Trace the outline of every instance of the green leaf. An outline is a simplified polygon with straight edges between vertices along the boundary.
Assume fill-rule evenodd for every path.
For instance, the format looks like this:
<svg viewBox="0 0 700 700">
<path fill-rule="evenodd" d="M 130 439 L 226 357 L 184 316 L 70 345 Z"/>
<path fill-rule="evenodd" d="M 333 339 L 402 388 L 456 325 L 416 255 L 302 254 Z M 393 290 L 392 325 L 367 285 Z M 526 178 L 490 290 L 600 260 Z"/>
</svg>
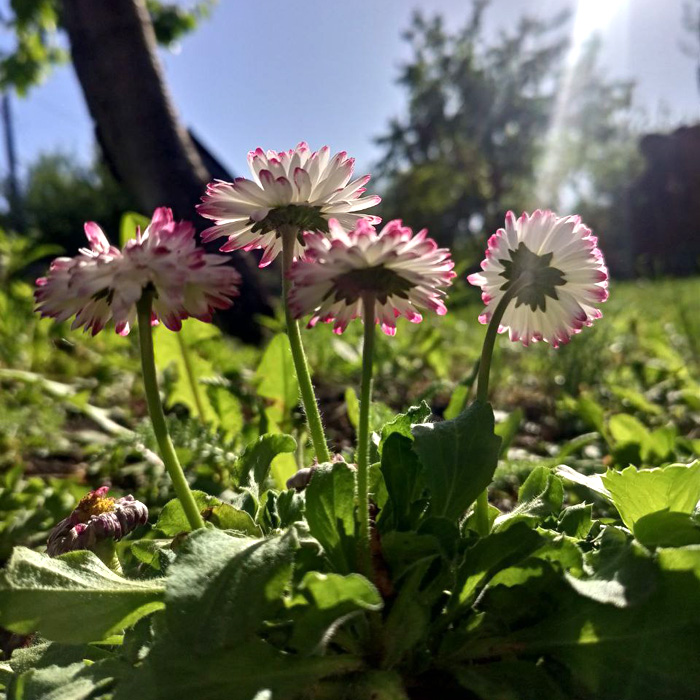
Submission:
<svg viewBox="0 0 700 700">
<path fill-rule="evenodd" d="M 162 508 L 155 526 L 155 529 L 159 530 L 168 537 L 174 537 L 182 533 L 191 532 L 192 528 L 186 516 L 180 501 L 176 498 L 171 500 Z M 194 490 L 192 492 L 196 504 L 201 514 L 208 508 L 212 507 L 221 503 L 221 500 L 202 491 Z"/>
<path fill-rule="evenodd" d="M 412 430 L 416 450 L 423 468 L 423 478 L 431 496 L 430 507 L 432 515 L 444 516 L 454 520 L 461 518 L 476 498 L 490 483 L 496 468 L 501 439 L 494 434 L 494 421 L 493 412 L 489 404 L 476 401 L 454 420 L 414 426 Z"/>
<path fill-rule="evenodd" d="M 243 428 L 245 423 L 241 403 L 237 397 L 226 387 L 218 386 L 207 387 L 207 394 L 213 409 L 217 416 L 216 424 L 223 429 L 224 435 L 227 440 L 232 440 L 239 435 Z"/>
<path fill-rule="evenodd" d="M 440 541 L 436 536 L 428 534 L 419 535 L 414 532 L 403 532 L 393 531 L 385 535 L 381 540 L 383 557 L 391 572 L 392 581 L 397 582 L 419 564 L 423 560 L 444 556 L 445 553 Z"/>
<path fill-rule="evenodd" d="M 700 677 L 696 646 L 692 642 L 700 633 L 700 546 L 659 551 L 657 584 L 649 597 L 634 605 L 623 608 L 582 597 L 571 588 L 567 592 L 555 577 L 546 582 L 548 603 L 552 614 L 525 629 L 520 629 L 502 641 L 508 650 L 516 649 L 527 657 L 544 656 L 564 664 L 572 675 L 574 683 L 597 700 L 618 700 L 622 698 L 647 698 L 652 690 L 655 700 L 675 700 L 696 695 Z M 523 592 L 513 590 L 513 604 L 523 606 Z M 499 643 L 492 640 L 486 642 L 494 655 L 499 653 Z M 478 657 L 486 647 L 475 643 L 470 651 Z M 644 579 L 638 582 L 640 590 L 645 584 Z"/>
<path fill-rule="evenodd" d="M 310 571 L 306 574 L 299 585 L 299 593 L 291 603 L 294 620 L 294 631 L 291 642 L 292 648 L 306 654 L 317 653 L 323 651 L 342 622 L 346 621 L 349 617 L 364 611 L 376 611 L 382 608 L 383 602 L 376 588 L 365 578 L 356 573 L 345 576 Z"/>
<path fill-rule="evenodd" d="M 566 580 L 579 594 L 603 604 L 609 604 L 622 608 L 638 604 L 648 598 L 656 588 L 658 576 L 656 567 L 648 551 L 635 542 L 613 535 L 616 531 L 608 529 L 605 533 L 613 536 L 604 538 L 599 550 L 592 553 L 587 559 L 590 575 L 580 578 L 566 574 Z"/>
<path fill-rule="evenodd" d="M 636 582 L 630 571 L 626 582 L 637 589 L 628 607 L 620 607 L 582 596 L 554 569 L 547 567 L 515 588 L 493 587 L 480 600 L 481 621 L 492 621 L 483 626 L 481 635 L 463 636 L 456 658 L 478 661 L 478 667 L 505 659 L 538 660 L 538 667 L 560 668 L 556 677 L 565 683 L 570 697 L 593 697 L 599 700 L 649 697 L 650 688 L 659 700 L 693 696 L 700 679 L 700 668 L 694 660 L 697 652 L 689 640 L 696 639 L 700 630 L 700 546 L 675 549 L 660 549 L 655 559 L 657 570 L 652 581 L 645 576 Z M 610 541 L 604 544 L 612 558 L 616 558 L 616 547 L 624 546 L 629 539 L 617 528 L 610 528 Z M 621 562 L 623 569 L 630 563 L 623 558 Z"/>
<path fill-rule="evenodd" d="M 381 455 L 384 445 L 390 436 L 397 433 L 413 441 L 412 427 L 427 420 L 431 414 L 431 409 L 424 400 L 419 406 L 411 406 L 405 413 L 397 415 L 394 419 L 382 426 L 379 450 Z"/>
<path fill-rule="evenodd" d="M 502 439 L 499 455 L 500 459 L 504 457 L 517 432 L 524 417 L 524 412 L 520 407 L 507 416 L 507 418 L 496 426 L 494 432 Z"/>
<path fill-rule="evenodd" d="M 114 700 L 178 700 L 274 700 L 298 697 L 300 690 L 314 687 L 321 678 L 347 674 L 362 668 L 364 662 L 347 654 L 331 656 L 303 656 L 295 654 L 284 654 L 259 639 L 251 639 L 248 643 L 229 648 L 224 648 L 202 655 L 197 653 L 184 641 L 168 639 L 153 649 L 144 662 L 135 672 L 117 687 Z"/>
<path fill-rule="evenodd" d="M 389 435 L 384 444 L 381 456 L 381 468 L 388 495 L 388 508 L 382 512 L 382 523 L 389 521 L 391 529 L 410 529 L 414 524 L 411 517 L 412 504 L 419 498 L 423 489 L 421 477 L 421 465 L 413 448 L 413 441 L 397 431 Z"/>
<path fill-rule="evenodd" d="M 635 538 L 648 547 L 680 547 L 688 545 L 700 544 L 700 523 L 697 517 L 690 516 L 686 513 L 682 513 L 664 510 L 649 514 L 642 517 L 635 523 L 634 530 Z"/>
<path fill-rule="evenodd" d="M 110 653 L 94 645 L 69 645 L 52 642 L 41 642 L 27 647 L 22 647 L 13 651 L 8 666 L 11 672 L 15 674 L 21 674 L 33 668 L 46 668 L 52 666 L 67 666 L 75 663 L 87 661 L 96 661 L 111 657 Z"/>
<path fill-rule="evenodd" d="M 354 535 L 355 525 L 354 507 L 355 493 L 355 483 L 354 474 L 348 465 L 342 462 L 321 465 L 315 470 L 306 490 L 306 517 L 311 534 L 322 546 L 328 558 L 340 573 L 349 573 L 355 569 L 356 552 Z"/>
<path fill-rule="evenodd" d="M 597 474 L 589 475 L 585 475 L 578 472 L 567 465 L 557 465 L 555 469 L 556 474 L 563 479 L 584 486 L 599 495 L 610 501 L 610 494 L 604 484 L 601 475 Z"/>
<path fill-rule="evenodd" d="M 356 392 L 352 387 L 348 387 L 346 390 L 344 395 L 348 419 L 352 427 L 356 430 L 359 424 L 359 399 Z"/>
<path fill-rule="evenodd" d="M 220 503 L 205 511 L 204 516 L 206 521 L 212 523 L 217 529 L 234 531 L 252 537 L 262 537 L 262 531 L 247 511 L 237 509 L 228 503 Z"/>
<path fill-rule="evenodd" d="M 445 410 L 443 415 L 446 420 L 450 420 L 456 418 L 463 410 L 469 397 L 471 387 L 460 383 L 455 388 L 451 395 L 448 405 Z"/>
<path fill-rule="evenodd" d="M 653 415 L 660 415 L 664 412 L 660 405 L 651 402 L 640 392 L 628 387 L 612 386 L 611 388 L 614 395 L 629 403 L 635 409 Z"/>
<path fill-rule="evenodd" d="M 518 506 L 510 512 L 496 518 L 495 529 L 503 529 L 520 520 L 525 520 L 534 523 L 546 518 L 551 515 L 556 515 L 561 511 L 563 500 L 563 485 L 560 479 L 554 471 L 546 467 L 536 467 L 530 474 L 519 490 L 518 499 Z"/>
<path fill-rule="evenodd" d="M 213 377 L 217 374 L 212 364 L 199 353 L 198 346 L 203 342 L 219 336 L 220 332 L 213 324 L 205 323 L 191 318 L 183 321 L 180 332 L 170 331 L 162 324 L 154 328 L 154 348 L 156 364 L 161 371 L 173 365 L 176 371 L 176 379 L 166 399 L 166 408 L 179 404 L 184 405 L 192 416 L 199 416 L 199 403 L 202 407 L 204 421 L 216 427 L 220 424 L 219 415 L 212 405 L 209 395 L 204 386 L 199 384 L 203 378 Z M 187 354 L 189 368 L 198 387 L 197 397 L 189 375 L 188 366 L 183 352 Z"/>
<path fill-rule="evenodd" d="M 623 414 L 612 415 L 608 422 L 608 429 L 614 441 L 618 444 L 637 444 L 641 446 L 647 438 L 649 432 L 645 426 L 637 419 L 631 415 Z"/>
<path fill-rule="evenodd" d="M 281 604 L 280 598 L 289 581 L 295 551 L 299 544 L 293 529 L 284 535 L 258 541 L 231 536 L 219 530 L 199 530 L 188 537 L 179 553 L 178 558 L 168 570 L 165 619 L 169 631 L 183 643 L 200 652 L 226 646 L 231 647 L 248 639 L 259 629 L 268 613 Z"/>
<path fill-rule="evenodd" d="M 514 524 L 504 531 L 493 533 L 480 540 L 466 552 L 463 564 L 458 568 L 454 594 L 449 604 L 452 609 L 471 603 L 480 589 L 499 571 L 514 565 L 526 558 L 543 545 L 543 537 L 523 522 Z"/>
<path fill-rule="evenodd" d="M 90 664 L 78 662 L 65 666 L 53 666 L 25 671 L 16 680 L 9 700 L 107 700 L 116 683 L 117 678 L 126 672 L 127 667 L 114 660 L 106 660 Z"/>
<path fill-rule="evenodd" d="M 370 465 L 369 472 L 369 491 L 371 500 L 380 510 L 385 508 L 388 498 L 388 494 L 383 474 L 381 470 L 380 464 L 376 462 Z"/>
<path fill-rule="evenodd" d="M 163 582 L 158 580 L 139 581 L 126 579 L 112 572 L 92 552 L 80 551 L 72 552 L 53 559 L 19 546 L 14 551 L 0 582 L 0 625 L 19 634 L 38 632 L 47 639 L 72 644 L 99 641 L 112 633 L 133 625 L 141 618 L 163 607 Z"/>
<path fill-rule="evenodd" d="M 365 670 L 357 679 L 356 685 L 351 688 L 349 697 L 358 698 L 369 698 L 373 700 L 410 700 L 405 688 L 401 674 L 397 671 L 375 670 Z M 347 688 L 347 680 L 342 680 L 343 689 Z"/>
<path fill-rule="evenodd" d="M 282 595 L 289 585 L 294 557 L 298 544 L 293 529 L 284 535 L 256 542 L 231 537 L 220 531 L 199 530 L 187 539 L 176 562 L 168 572 L 167 605 L 158 639 L 142 664 L 117 689 L 115 700 L 171 700 L 175 698 L 196 698 L 200 700 L 249 700 L 266 697 L 292 697 L 324 677 L 357 670 L 363 662 L 347 655 L 305 657 L 295 654 L 281 652 L 257 636 L 267 619 L 278 611 L 283 613 Z"/>
<path fill-rule="evenodd" d="M 250 514 L 201 491 L 193 490 L 193 496 L 196 504 L 205 521 L 210 522 L 219 529 L 234 530 L 252 537 L 259 537 L 262 533 Z M 192 528 L 178 499 L 172 499 L 162 509 L 155 527 L 169 537 L 174 537 L 182 533 L 192 532 Z"/>
<path fill-rule="evenodd" d="M 672 457 L 675 447 L 677 435 L 677 429 L 675 427 L 662 427 L 655 430 L 648 435 L 642 446 L 641 456 L 644 463 L 660 463 Z"/>
<path fill-rule="evenodd" d="M 171 548 L 171 539 L 145 539 L 127 542 L 128 549 L 135 558 L 140 562 L 152 568 L 157 571 L 164 571 L 175 558 L 175 554 Z"/>
<path fill-rule="evenodd" d="M 411 568 L 407 570 L 397 595 L 386 618 L 383 631 L 384 650 L 383 661 L 388 666 L 395 666 L 418 645 L 424 642 L 429 630 L 431 618 L 431 610 L 440 594 L 442 586 L 431 586 L 426 577 L 433 564 L 439 555 L 433 554 L 413 560 Z M 391 533 L 395 535 L 403 535 L 407 533 Z M 438 583 L 442 582 L 443 578 L 438 578 Z"/>
<path fill-rule="evenodd" d="M 624 524 L 633 532 L 636 521 L 648 514 L 664 510 L 691 515 L 700 499 L 700 460 L 696 460 L 689 465 L 677 464 L 669 465 L 663 468 L 647 470 L 638 470 L 632 466 L 620 472 L 608 471 L 601 479 L 608 490 Z"/>
<path fill-rule="evenodd" d="M 280 333 L 273 338 L 264 352 L 255 374 L 258 395 L 268 400 L 270 404 L 268 411 L 275 423 L 280 424 L 290 417 L 291 413 L 299 403 L 299 388 L 294 363 L 288 338 L 285 333 Z"/>
<path fill-rule="evenodd" d="M 554 679 L 557 675 L 557 668 L 552 668 L 549 673 L 544 666 L 527 661 L 515 660 L 505 660 L 500 662 L 476 665 L 455 669 L 453 673 L 461 686 L 473 692 L 479 699 L 488 700 L 570 700 L 570 696 L 564 692 Z"/>
<path fill-rule="evenodd" d="M 129 240 L 135 238 L 137 226 L 142 232 L 147 228 L 150 223 L 150 218 L 135 212 L 128 211 L 123 214 L 120 221 L 120 226 L 119 247 L 123 248 Z"/>
<path fill-rule="evenodd" d="M 567 535 L 580 539 L 584 539 L 590 532 L 592 525 L 592 504 L 581 503 L 565 508 L 561 513 L 559 519 L 559 530 Z"/>
<path fill-rule="evenodd" d="M 603 436 L 607 435 L 605 428 L 604 418 L 605 414 L 603 408 L 588 394 L 582 393 L 577 400 L 576 405 L 576 410 L 578 414 L 588 427 L 596 430 Z"/>
<path fill-rule="evenodd" d="M 303 520 L 304 512 L 304 497 L 292 489 L 278 493 L 277 500 L 277 512 L 280 522 L 280 528 L 288 528 L 292 523 Z"/>
<path fill-rule="evenodd" d="M 297 447 L 296 441 L 292 436 L 284 434 L 267 434 L 258 438 L 257 441 L 248 445 L 236 463 L 235 468 L 239 486 L 251 488 L 258 493 L 269 475 L 274 459 L 284 453 L 293 453 Z"/>
</svg>

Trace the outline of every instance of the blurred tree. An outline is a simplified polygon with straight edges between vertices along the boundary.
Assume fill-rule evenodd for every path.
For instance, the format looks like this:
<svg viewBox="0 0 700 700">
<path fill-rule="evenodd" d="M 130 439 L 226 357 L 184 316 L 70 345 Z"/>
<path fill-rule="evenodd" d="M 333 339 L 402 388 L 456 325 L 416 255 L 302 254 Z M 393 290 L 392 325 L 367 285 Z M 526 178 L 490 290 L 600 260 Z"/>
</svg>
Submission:
<svg viewBox="0 0 700 700">
<path fill-rule="evenodd" d="M 475 0 L 466 25 L 459 32 L 448 33 L 440 16 L 428 20 L 417 12 L 406 35 L 414 57 L 403 67 L 399 82 L 409 93 L 408 115 L 390 122 L 388 133 L 376 140 L 386 151 L 379 167 L 385 189 L 382 212 L 385 217 L 401 216 L 414 227 L 426 226 L 441 243 L 454 245 L 468 256 L 475 246 L 481 249 L 483 237 L 502 225 L 504 212 L 538 207 L 571 210 L 575 206 L 588 216 L 587 222 L 602 232 L 604 247 L 624 246 L 623 224 L 625 191 L 637 168 L 636 134 L 631 125 L 632 84 L 605 80 L 598 64 L 600 44 L 591 41 L 571 67 L 565 25 L 569 16 L 563 13 L 546 20 L 524 17 L 510 31 L 488 40 L 482 27 L 489 0 Z"/>
<path fill-rule="evenodd" d="M 62 27 L 60 0 L 10 0 L 10 5 L 12 12 L 0 17 L 0 24 L 8 34 L 14 36 L 15 42 L 11 49 L 0 54 L 0 90 L 13 88 L 21 95 L 25 95 L 31 87 L 40 83 L 47 77 L 53 67 L 67 61 L 68 53 L 62 44 L 59 31 Z M 216 0 L 200 0 L 185 7 L 178 3 L 146 0 L 146 5 L 158 43 L 171 48 L 185 35 L 196 28 L 199 21 L 207 16 Z"/>
<path fill-rule="evenodd" d="M 642 171 L 643 159 L 638 146 L 641 130 L 635 125 L 633 101 L 634 84 L 629 81 L 606 81 L 599 61 L 601 44 L 596 36 L 581 47 L 579 55 L 560 80 L 566 87 L 557 95 L 552 122 L 544 139 L 536 169 L 535 205 L 541 202 L 564 211 L 576 211 L 589 226 L 600 235 L 607 262 L 617 276 L 629 276 L 635 272 L 633 231 L 630 216 L 629 188 Z"/>
<path fill-rule="evenodd" d="M 682 43 L 682 49 L 684 53 L 694 59 L 696 63 L 696 87 L 700 93 L 700 0 L 686 0 L 683 5 L 683 15 L 682 20 L 684 29 L 691 37 L 690 41 Z"/>
<path fill-rule="evenodd" d="M 204 0 L 185 10 L 178 3 L 153 0 L 61 0 L 12 0 L 14 16 L 4 23 L 16 34 L 15 50 L 0 59 L 0 87 L 14 86 L 21 94 L 42 78 L 53 64 L 66 59 L 56 35 L 57 29 L 65 29 L 70 43 L 70 55 L 96 128 L 96 135 L 107 163 L 117 179 L 138 203 L 140 212 L 149 213 L 157 206 L 170 205 L 177 217 L 192 219 L 203 228 L 204 222 L 193 216 L 193 208 L 211 175 L 191 137 L 179 119 L 164 80 L 156 49 L 158 42 L 168 45 L 196 26 L 197 21 L 210 7 L 212 0 Z M 241 337 L 255 341 L 260 335 L 255 315 L 270 312 L 255 272 L 246 256 L 233 255 L 233 262 L 243 277 L 242 295 L 228 318 L 227 327 Z"/>
<path fill-rule="evenodd" d="M 442 243 L 466 243 L 474 232 L 495 227 L 508 207 L 520 207 L 531 192 L 538 144 L 547 127 L 554 89 L 552 75 L 567 46 L 559 31 L 567 17 L 562 14 L 546 22 L 523 17 L 512 34 L 501 34 L 496 43 L 487 44 L 481 25 L 488 0 L 476 0 L 464 29 L 454 34 L 448 33 L 440 16 L 428 20 L 418 11 L 405 37 L 412 47 L 413 59 L 404 66 L 399 81 L 409 92 L 408 116 L 391 121 L 388 133 L 376 140 L 387 152 L 378 169 L 387 186 L 383 211 L 399 211 L 413 226 L 429 226 L 432 234 Z"/>
<path fill-rule="evenodd" d="M 133 210 L 139 206 L 136 200 L 116 182 L 107 168 L 98 158 L 89 166 L 78 164 L 69 154 L 55 153 L 40 156 L 29 168 L 26 178 L 24 199 L 28 227 L 37 231 L 43 241 L 59 245 L 70 255 L 74 255 L 78 248 L 85 245 L 83 226 L 84 221 L 98 221 L 105 231 L 115 232 L 119 230 L 120 219 L 124 211 Z"/>
</svg>

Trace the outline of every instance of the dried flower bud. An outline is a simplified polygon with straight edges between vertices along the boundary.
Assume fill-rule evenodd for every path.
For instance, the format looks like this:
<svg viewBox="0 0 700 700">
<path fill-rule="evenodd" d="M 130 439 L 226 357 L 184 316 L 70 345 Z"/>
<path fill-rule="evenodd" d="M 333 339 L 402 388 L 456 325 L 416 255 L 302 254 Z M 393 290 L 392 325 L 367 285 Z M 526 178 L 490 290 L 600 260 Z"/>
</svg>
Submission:
<svg viewBox="0 0 700 700">
<path fill-rule="evenodd" d="M 300 469 L 286 481 L 286 489 L 294 489 L 298 492 L 304 491 L 310 482 L 316 469 L 317 469 L 319 465 L 316 460 L 310 467 Z M 345 462 L 344 458 L 339 454 L 332 454 L 330 463 Z M 350 463 L 349 467 L 353 470 L 357 467 Z"/>
<path fill-rule="evenodd" d="M 286 481 L 286 486 L 288 490 L 293 488 L 298 492 L 305 490 L 309 483 L 313 474 L 317 467 L 316 465 L 300 469 Z"/>
<path fill-rule="evenodd" d="M 54 527 L 47 542 L 47 552 L 51 557 L 75 550 L 92 550 L 98 542 L 108 539 L 119 540 L 137 527 L 146 523 L 148 519 L 148 508 L 130 495 L 117 499 L 105 496 L 110 488 L 103 486 L 87 494 L 79 503 L 73 512 Z"/>
</svg>

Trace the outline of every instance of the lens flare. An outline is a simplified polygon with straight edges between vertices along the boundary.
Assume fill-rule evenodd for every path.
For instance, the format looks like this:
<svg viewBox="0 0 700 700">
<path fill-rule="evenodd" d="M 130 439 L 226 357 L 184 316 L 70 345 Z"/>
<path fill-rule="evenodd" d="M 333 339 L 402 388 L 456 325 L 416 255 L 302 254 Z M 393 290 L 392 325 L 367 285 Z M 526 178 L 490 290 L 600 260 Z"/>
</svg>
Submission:
<svg viewBox="0 0 700 700">
<path fill-rule="evenodd" d="M 560 203 L 557 201 L 561 186 L 560 172 L 566 156 L 566 148 L 563 137 L 568 116 L 568 106 L 575 101 L 578 88 L 575 79 L 577 67 L 587 44 L 592 40 L 603 35 L 611 23 L 623 12 L 628 16 L 629 0 L 578 0 L 572 26 L 569 48 L 565 58 L 560 82 L 551 115 L 542 158 L 537 174 L 535 193 L 537 204 L 555 207 Z"/>
</svg>

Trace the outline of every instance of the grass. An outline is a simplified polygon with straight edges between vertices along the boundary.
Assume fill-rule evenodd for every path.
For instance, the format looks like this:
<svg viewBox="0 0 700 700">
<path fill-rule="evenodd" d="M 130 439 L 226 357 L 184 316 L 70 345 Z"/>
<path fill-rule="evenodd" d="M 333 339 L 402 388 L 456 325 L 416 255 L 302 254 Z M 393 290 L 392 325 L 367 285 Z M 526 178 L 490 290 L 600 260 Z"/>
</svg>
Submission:
<svg viewBox="0 0 700 700">
<path fill-rule="evenodd" d="M 613 286 L 603 319 L 558 350 L 542 344 L 526 348 L 499 338 L 492 378 L 492 401 L 502 422 L 512 413 L 510 446 L 498 471 L 494 494 L 506 506 L 533 465 L 563 461 L 588 472 L 635 463 L 653 466 L 675 460 L 690 461 L 700 450 L 700 322 L 696 310 L 700 279 L 624 282 Z M 18 278 L 5 279 L 0 296 L 0 518 L 3 527 L 1 558 L 10 542 L 35 541 L 37 536 L 88 487 L 110 482 L 119 490 L 132 491 L 156 508 L 169 497 L 168 483 L 151 451 L 156 448 L 148 425 L 140 375 L 136 334 L 124 339 L 106 331 L 93 338 L 35 317 L 30 286 Z M 197 486 L 215 493 L 226 491 L 229 469 L 244 445 L 266 429 L 290 432 L 304 443 L 303 423 L 289 379 L 289 358 L 276 351 L 247 347 L 191 320 L 186 336 L 207 400 L 207 426 L 191 417 L 185 378 L 178 375 L 176 348 L 162 329 L 156 339 L 174 441 Z M 396 338 L 377 338 L 374 426 L 410 405 L 427 400 L 436 416 L 452 415 L 467 392 L 486 328 L 476 322 L 480 306 L 477 291 L 460 282 L 451 296 L 446 318 L 427 317 L 422 324 L 400 323 Z M 357 323 L 339 338 L 326 325 L 303 333 L 332 445 L 352 458 L 354 399 L 349 387 L 358 390 L 361 361 L 361 326 Z M 266 320 L 271 336 L 283 330 L 280 319 Z M 296 458 L 299 465 L 308 464 L 310 457 L 302 448 Z"/>
</svg>

